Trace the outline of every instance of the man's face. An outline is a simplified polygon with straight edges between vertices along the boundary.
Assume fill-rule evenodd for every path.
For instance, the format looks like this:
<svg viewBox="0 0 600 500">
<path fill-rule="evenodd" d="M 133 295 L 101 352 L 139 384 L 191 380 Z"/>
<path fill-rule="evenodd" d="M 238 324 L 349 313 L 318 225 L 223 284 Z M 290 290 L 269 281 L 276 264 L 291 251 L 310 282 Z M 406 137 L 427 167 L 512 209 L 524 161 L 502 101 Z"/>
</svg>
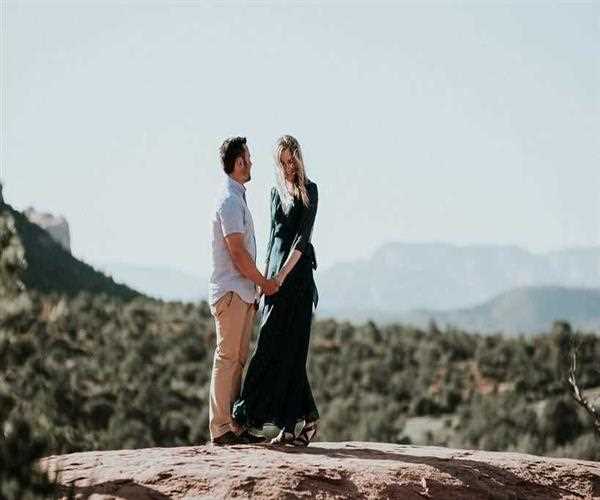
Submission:
<svg viewBox="0 0 600 500">
<path fill-rule="evenodd" d="M 252 163 L 250 153 L 247 145 L 244 145 L 244 153 L 240 159 L 242 160 L 240 163 L 240 177 L 245 180 L 242 182 L 247 182 L 251 180 L 251 171 Z"/>
</svg>

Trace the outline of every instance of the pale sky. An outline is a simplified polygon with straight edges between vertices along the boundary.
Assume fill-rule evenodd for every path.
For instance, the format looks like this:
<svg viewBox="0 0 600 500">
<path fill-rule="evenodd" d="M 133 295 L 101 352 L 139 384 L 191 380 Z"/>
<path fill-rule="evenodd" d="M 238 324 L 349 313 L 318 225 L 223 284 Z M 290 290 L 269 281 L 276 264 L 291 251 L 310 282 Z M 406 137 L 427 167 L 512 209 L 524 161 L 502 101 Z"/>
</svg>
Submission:
<svg viewBox="0 0 600 500">
<path fill-rule="evenodd" d="M 366 256 L 388 241 L 516 244 L 537 252 L 600 243 L 600 3 L 504 2 L 351 3 L 334 2 L 186 3 L 163 2 L 29 3 L 2 0 L 2 148 L 0 177 L 5 184 L 5 199 L 21 210 L 28 206 L 66 216 L 71 226 L 73 253 L 90 262 L 115 261 L 176 268 L 204 275 L 208 266 L 208 227 L 213 201 L 222 177 L 217 156 L 218 145 L 229 135 L 247 135 L 254 161 L 253 180 L 247 186 L 262 256 L 268 232 L 268 195 L 273 179 L 272 147 L 278 135 L 293 133 L 303 146 L 308 175 L 319 185 L 320 204 L 313 238 L 321 267 Z"/>
</svg>

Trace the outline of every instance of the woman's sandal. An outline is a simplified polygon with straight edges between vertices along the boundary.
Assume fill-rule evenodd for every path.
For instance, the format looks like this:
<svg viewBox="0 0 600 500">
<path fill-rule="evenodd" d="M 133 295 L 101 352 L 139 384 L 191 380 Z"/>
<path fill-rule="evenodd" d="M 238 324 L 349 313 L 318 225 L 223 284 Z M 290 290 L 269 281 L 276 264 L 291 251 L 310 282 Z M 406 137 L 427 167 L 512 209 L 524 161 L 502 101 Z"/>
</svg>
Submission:
<svg viewBox="0 0 600 500">
<path fill-rule="evenodd" d="M 269 444 L 283 446 L 288 444 L 292 444 L 295 439 L 294 433 L 282 430 L 281 430 L 279 434 L 275 437 L 270 440 Z"/>
<path fill-rule="evenodd" d="M 318 422 L 316 420 L 305 424 L 301 432 L 293 440 L 291 444 L 295 446 L 303 447 L 307 447 L 312 440 L 316 437 L 318 429 Z"/>
</svg>

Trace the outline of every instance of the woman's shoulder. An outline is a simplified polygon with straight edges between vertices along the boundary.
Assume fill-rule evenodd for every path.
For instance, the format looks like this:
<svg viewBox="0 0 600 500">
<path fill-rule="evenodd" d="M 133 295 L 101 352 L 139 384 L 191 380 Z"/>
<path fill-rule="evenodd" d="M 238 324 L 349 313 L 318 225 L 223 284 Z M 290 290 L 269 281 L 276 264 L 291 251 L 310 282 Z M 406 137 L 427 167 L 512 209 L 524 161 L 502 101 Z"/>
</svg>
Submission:
<svg viewBox="0 0 600 500">
<path fill-rule="evenodd" d="M 318 199 L 318 190 L 317 185 L 314 181 L 309 180 L 306 185 L 307 193 L 310 200 L 313 200 Z"/>
<path fill-rule="evenodd" d="M 318 191 L 317 185 L 314 181 L 310 180 L 308 180 L 306 184 L 307 191 L 310 193 L 312 192 L 315 193 Z"/>
</svg>

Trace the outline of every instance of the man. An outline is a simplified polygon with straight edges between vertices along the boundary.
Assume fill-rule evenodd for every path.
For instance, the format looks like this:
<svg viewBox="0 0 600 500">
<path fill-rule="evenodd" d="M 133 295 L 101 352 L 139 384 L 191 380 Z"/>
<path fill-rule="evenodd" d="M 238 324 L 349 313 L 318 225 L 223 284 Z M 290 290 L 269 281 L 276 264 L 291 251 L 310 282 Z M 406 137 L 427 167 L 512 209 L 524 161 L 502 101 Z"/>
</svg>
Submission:
<svg viewBox="0 0 600 500">
<path fill-rule="evenodd" d="M 279 286 L 275 280 L 267 280 L 256 268 L 256 244 L 252 217 L 247 205 L 244 184 L 250 181 L 252 164 L 245 137 L 235 137 L 225 140 L 220 149 L 221 162 L 226 177 L 222 192 L 218 198 L 211 223 L 212 270 L 209 286 L 209 300 L 211 312 L 215 320 L 217 341 L 212 368 L 210 391 L 209 424 L 212 444 L 220 445 L 261 442 L 265 440 L 253 435 L 236 425 L 231 419 L 231 405 L 239 395 L 243 370 L 247 359 L 254 317 L 257 286 L 267 295 L 277 293 Z"/>
</svg>

